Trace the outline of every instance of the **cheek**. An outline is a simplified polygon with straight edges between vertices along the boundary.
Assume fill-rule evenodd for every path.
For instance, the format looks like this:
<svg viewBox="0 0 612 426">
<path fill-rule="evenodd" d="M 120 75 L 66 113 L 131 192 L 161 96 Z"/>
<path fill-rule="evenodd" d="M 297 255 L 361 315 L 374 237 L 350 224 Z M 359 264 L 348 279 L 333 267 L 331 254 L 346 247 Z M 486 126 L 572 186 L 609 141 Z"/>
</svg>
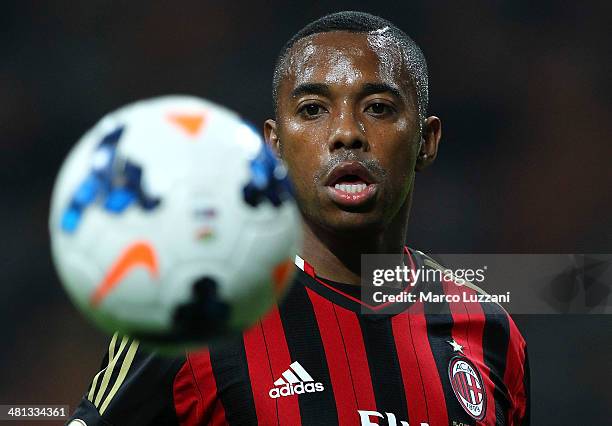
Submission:
<svg viewBox="0 0 612 426">
<path fill-rule="evenodd" d="M 296 129 L 290 129 L 297 131 L 292 131 L 279 132 L 279 138 L 281 141 L 281 154 L 287 166 L 289 174 L 297 193 L 298 198 L 309 198 L 308 194 L 313 192 L 314 184 L 316 177 L 316 172 L 320 166 L 320 156 L 309 135 Z"/>
<path fill-rule="evenodd" d="M 380 142 L 376 147 L 378 148 L 374 154 L 380 161 L 382 166 L 387 172 L 387 185 L 395 195 L 405 192 L 411 184 L 414 176 L 414 170 L 416 162 L 418 143 L 413 135 L 406 132 L 398 132 L 397 129 L 380 135 Z"/>
<path fill-rule="evenodd" d="M 304 132 L 304 126 L 296 120 L 284 120 L 278 124 L 280 124 L 279 133 L 284 138 L 299 138 Z"/>
<path fill-rule="evenodd" d="M 393 163 L 390 167 L 390 169 L 395 171 L 389 176 L 392 180 L 391 184 L 393 187 L 395 193 L 401 193 L 407 190 L 413 180 L 414 172 L 414 162 L 411 155 L 406 155 L 405 148 L 402 153 L 398 153 L 393 159 Z"/>
<path fill-rule="evenodd" d="M 316 124 L 306 121 L 296 120 L 287 120 L 282 123 L 282 130 L 279 130 L 279 136 L 282 140 L 286 140 L 296 145 L 296 148 L 305 150 L 313 153 L 317 153 L 324 147 L 327 133 L 329 130 L 329 123 L 325 120 L 319 120 Z"/>
<path fill-rule="evenodd" d="M 313 177 L 323 161 L 323 158 L 326 153 L 326 144 L 324 143 L 326 131 L 326 126 L 310 126 L 293 121 L 286 121 L 279 131 L 279 138 L 281 142 L 282 150 L 282 154 L 289 167 L 293 168 L 295 171 L 296 178 Z"/>
<path fill-rule="evenodd" d="M 292 156 L 290 160 L 287 161 L 287 165 L 290 179 L 291 179 L 299 196 L 303 196 L 312 186 L 312 183 L 314 178 L 311 165 L 308 160 L 306 160 L 299 154 Z"/>
<path fill-rule="evenodd" d="M 385 166 L 390 170 L 403 175 L 409 174 L 410 166 L 413 168 L 416 161 L 416 155 L 418 148 L 419 137 L 417 132 L 404 120 L 395 123 L 383 129 L 379 129 L 375 136 L 376 141 L 371 144 L 377 158 L 384 159 Z"/>
</svg>

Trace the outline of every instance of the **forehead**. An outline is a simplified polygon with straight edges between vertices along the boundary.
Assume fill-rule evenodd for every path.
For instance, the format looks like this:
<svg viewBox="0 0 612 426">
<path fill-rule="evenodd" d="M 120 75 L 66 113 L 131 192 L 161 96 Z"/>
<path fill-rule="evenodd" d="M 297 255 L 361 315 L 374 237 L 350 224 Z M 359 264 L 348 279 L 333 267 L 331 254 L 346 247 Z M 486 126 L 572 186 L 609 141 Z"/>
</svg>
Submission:
<svg viewBox="0 0 612 426">
<path fill-rule="evenodd" d="M 364 33 L 357 33 L 341 31 L 323 33 L 318 33 L 304 38 L 295 43 L 288 54 L 285 75 L 285 80 L 289 80 L 295 86 L 307 82 L 320 82 L 330 84 L 352 83 L 357 80 L 369 80 L 366 82 L 385 82 L 403 89 L 408 79 L 403 63 L 402 50 L 396 41 L 380 32 Z"/>
</svg>

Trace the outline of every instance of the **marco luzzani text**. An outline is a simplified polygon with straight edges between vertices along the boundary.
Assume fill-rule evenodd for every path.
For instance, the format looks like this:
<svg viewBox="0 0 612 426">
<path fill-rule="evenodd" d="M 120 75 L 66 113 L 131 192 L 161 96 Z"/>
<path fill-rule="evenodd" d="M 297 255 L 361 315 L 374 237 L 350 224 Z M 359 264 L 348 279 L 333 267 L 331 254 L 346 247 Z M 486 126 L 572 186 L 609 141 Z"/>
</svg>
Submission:
<svg viewBox="0 0 612 426">
<path fill-rule="evenodd" d="M 453 283 L 459 287 L 463 286 L 472 287 L 485 281 L 486 267 L 475 269 L 437 269 L 421 268 L 413 269 L 406 266 L 397 266 L 391 269 L 373 269 L 372 284 L 376 287 L 386 286 L 386 288 L 397 287 L 397 283 L 404 283 L 401 288 L 406 288 L 405 283 L 409 283 L 409 287 L 414 287 L 417 282 L 428 284 Z M 502 303 L 510 303 L 510 291 L 503 294 L 489 294 L 471 291 L 458 294 L 446 294 L 430 291 L 426 288 L 418 292 L 403 291 L 393 294 L 386 294 L 381 291 L 375 291 L 372 295 L 373 301 L 377 303 L 407 303 L 424 302 L 435 303 L 481 303 L 485 302 Z"/>
</svg>

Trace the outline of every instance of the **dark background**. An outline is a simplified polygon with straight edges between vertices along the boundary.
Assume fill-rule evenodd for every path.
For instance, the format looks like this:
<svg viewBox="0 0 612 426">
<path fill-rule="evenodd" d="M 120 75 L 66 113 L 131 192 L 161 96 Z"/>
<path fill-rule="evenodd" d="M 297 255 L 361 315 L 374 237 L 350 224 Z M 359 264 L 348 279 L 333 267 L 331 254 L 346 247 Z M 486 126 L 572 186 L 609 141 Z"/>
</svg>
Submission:
<svg viewBox="0 0 612 426">
<path fill-rule="evenodd" d="M 49 403 L 76 404 L 99 365 L 107 341 L 74 310 L 60 287 L 50 260 L 47 221 L 50 192 L 56 172 L 72 144 L 105 113 L 134 100 L 163 94 L 186 93 L 208 98 L 236 110 L 258 126 L 272 114 L 271 85 L 273 63 L 282 44 L 306 23 L 328 12 L 349 9 L 365 10 L 389 18 L 423 47 L 430 68 L 430 113 L 443 118 L 443 138 L 439 158 L 433 168 L 418 176 L 408 244 L 427 252 L 558 253 L 610 253 L 612 244 L 610 147 L 612 98 L 609 18 L 612 14 L 611 2 L 511 1 L 413 1 L 394 6 L 386 2 L 339 2 L 324 6 L 311 2 L 184 2 L 88 2 L 51 1 L 3 2 L 0 12 L 0 272 L 0 329 L 3 334 L 0 355 L 0 404 Z M 540 316 L 516 317 L 531 350 L 534 425 L 608 424 L 612 413 L 612 316 Z"/>
</svg>

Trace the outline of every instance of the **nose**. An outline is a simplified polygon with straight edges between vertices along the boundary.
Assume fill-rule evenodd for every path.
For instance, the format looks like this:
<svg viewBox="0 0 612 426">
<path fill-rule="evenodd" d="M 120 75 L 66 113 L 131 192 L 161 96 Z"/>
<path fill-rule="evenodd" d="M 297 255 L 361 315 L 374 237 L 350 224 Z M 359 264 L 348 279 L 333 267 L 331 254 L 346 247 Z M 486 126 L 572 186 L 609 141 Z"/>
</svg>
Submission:
<svg viewBox="0 0 612 426">
<path fill-rule="evenodd" d="M 328 146 L 331 152 L 342 148 L 349 149 L 360 149 L 367 151 L 369 147 L 368 144 L 363 123 L 359 121 L 353 112 L 345 111 L 340 111 L 331 124 L 331 129 Z"/>
</svg>

